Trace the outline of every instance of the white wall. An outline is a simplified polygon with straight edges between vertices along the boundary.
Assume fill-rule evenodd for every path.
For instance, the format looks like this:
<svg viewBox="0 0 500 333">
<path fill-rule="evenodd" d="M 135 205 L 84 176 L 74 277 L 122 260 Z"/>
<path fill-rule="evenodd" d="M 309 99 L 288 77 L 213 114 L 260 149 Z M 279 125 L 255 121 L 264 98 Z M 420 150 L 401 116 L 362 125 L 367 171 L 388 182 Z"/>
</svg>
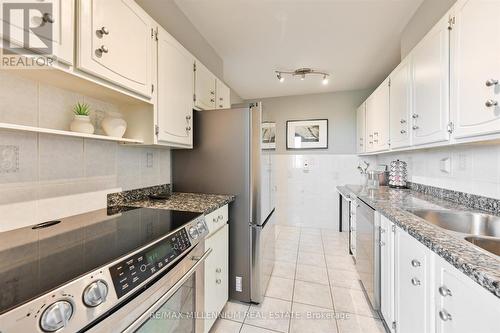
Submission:
<svg viewBox="0 0 500 333">
<path fill-rule="evenodd" d="M 161 184 L 170 183 L 170 150 L 128 147 L 112 142 L 15 131 L 0 130 L 0 231 L 10 228 L 33 224 L 106 207 L 106 193 Z M 108 111 L 116 111 L 118 107 L 112 104 L 17 76 L 4 71 L 0 73 L 0 122 L 12 122 L 24 125 L 54 128 L 68 128 L 72 118 L 72 106 L 78 101 L 90 104 L 93 110 Z M 11 165 L 5 157 L 12 149 L 17 150 L 17 165 Z"/>
<path fill-rule="evenodd" d="M 447 147 L 422 150 L 418 150 L 410 152 L 378 155 L 378 163 L 387 164 L 396 159 L 405 160 L 408 164 L 409 180 L 413 182 L 428 185 L 484 196 L 493 198 L 500 199 L 500 145 L 496 144 L 480 144 L 475 145 Z M 449 172 L 445 172 L 441 170 L 441 161 L 449 159 L 451 167 Z"/>
<path fill-rule="evenodd" d="M 419 8 L 409 22 L 403 31 L 401 37 L 401 58 L 403 59 L 413 48 L 427 33 L 446 13 L 457 0 L 424 0 Z"/>
</svg>

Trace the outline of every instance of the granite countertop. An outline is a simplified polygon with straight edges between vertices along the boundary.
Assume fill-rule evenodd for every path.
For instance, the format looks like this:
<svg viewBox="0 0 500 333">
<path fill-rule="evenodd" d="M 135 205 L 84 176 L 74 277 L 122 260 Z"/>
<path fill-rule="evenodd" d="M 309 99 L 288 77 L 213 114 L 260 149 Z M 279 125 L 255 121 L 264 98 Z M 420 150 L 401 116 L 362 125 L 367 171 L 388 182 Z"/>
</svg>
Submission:
<svg viewBox="0 0 500 333">
<path fill-rule="evenodd" d="M 410 190 L 392 189 L 384 187 L 374 190 L 368 190 L 362 186 L 349 185 L 345 186 L 338 186 L 337 190 L 344 195 L 354 195 L 362 200 L 393 222 L 434 252 L 496 296 L 500 298 L 500 257 L 477 248 L 470 243 L 459 237 L 426 221 L 406 210 L 413 209 L 444 209 L 486 213 L 485 212 L 474 209 L 429 195 Z"/>
<path fill-rule="evenodd" d="M 128 202 L 126 204 L 127 206 L 136 207 L 141 207 L 165 209 L 178 210 L 196 212 L 207 214 L 212 212 L 225 205 L 230 203 L 235 200 L 235 196 L 231 195 L 204 194 L 192 193 L 185 193 L 173 192 L 168 200 L 155 200 L 145 199 Z"/>
</svg>

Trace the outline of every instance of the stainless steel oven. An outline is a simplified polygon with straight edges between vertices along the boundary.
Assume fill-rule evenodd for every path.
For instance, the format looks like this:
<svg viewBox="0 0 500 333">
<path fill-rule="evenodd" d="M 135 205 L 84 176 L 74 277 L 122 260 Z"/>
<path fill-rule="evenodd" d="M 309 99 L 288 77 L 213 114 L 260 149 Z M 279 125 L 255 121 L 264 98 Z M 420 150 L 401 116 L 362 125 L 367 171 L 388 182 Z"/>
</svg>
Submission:
<svg viewBox="0 0 500 333">
<path fill-rule="evenodd" d="M 358 198 L 356 213 L 356 268 L 361 279 L 364 288 L 374 310 L 378 311 L 380 308 L 380 236 L 379 230 L 380 222 L 380 216 L 376 213 L 374 209 Z"/>
</svg>

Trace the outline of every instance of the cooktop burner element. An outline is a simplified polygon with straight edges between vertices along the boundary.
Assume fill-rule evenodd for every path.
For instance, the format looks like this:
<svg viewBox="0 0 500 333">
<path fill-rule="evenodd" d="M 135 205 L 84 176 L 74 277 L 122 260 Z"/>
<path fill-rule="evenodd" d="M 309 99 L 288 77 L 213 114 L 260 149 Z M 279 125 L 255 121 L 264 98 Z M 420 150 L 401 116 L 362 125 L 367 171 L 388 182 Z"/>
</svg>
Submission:
<svg viewBox="0 0 500 333">
<path fill-rule="evenodd" d="M 30 300 L 47 293 L 85 274 L 90 272 L 157 240 L 189 223 L 202 217 L 201 213 L 145 208 L 120 207 L 119 209 L 109 210 L 104 209 L 32 227 L 28 227 L 0 233 L 0 304 L 0 315 Z M 183 236 L 184 247 L 190 247 L 189 230 L 180 229 L 177 233 Z M 179 250 L 174 255 L 180 255 Z"/>
</svg>

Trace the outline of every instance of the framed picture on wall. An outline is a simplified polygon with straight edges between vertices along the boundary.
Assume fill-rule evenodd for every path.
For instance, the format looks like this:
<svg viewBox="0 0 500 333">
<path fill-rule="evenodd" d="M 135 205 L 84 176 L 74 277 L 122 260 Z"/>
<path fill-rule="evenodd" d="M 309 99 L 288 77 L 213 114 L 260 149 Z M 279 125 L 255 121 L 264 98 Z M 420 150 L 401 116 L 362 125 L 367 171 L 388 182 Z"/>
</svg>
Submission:
<svg viewBox="0 0 500 333">
<path fill-rule="evenodd" d="M 316 120 L 286 121 L 287 143 L 287 149 L 328 149 L 328 119 L 318 119 Z"/>
<path fill-rule="evenodd" d="M 262 137 L 262 149 L 270 150 L 272 149 L 276 149 L 276 123 L 272 122 L 263 122 L 262 125 L 261 135 Z"/>
</svg>

